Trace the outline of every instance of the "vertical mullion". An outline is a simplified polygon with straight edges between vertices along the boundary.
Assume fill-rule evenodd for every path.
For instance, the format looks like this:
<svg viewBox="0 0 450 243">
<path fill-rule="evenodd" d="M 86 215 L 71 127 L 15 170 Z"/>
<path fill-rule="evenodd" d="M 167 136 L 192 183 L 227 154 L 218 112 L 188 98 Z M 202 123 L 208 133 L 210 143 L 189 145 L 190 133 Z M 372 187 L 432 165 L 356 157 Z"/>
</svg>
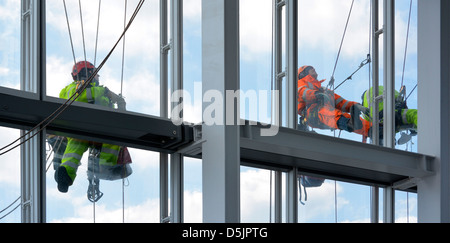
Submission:
<svg viewBox="0 0 450 243">
<path fill-rule="evenodd" d="M 160 116 L 163 118 L 168 118 L 168 51 L 169 44 L 168 41 L 168 6 L 167 0 L 160 0 L 160 68 Z M 168 180 L 168 155 L 160 152 L 160 222 L 166 222 L 169 216 L 169 211 L 168 207 L 169 203 Z"/>
<path fill-rule="evenodd" d="M 183 89 L 183 0 L 171 0 L 171 34 L 172 60 L 171 93 Z M 183 176 L 183 155 L 176 153 L 170 156 L 170 187 L 171 209 L 171 218 L 173 223 L 183 223 L 183 200 L 184 185 Z M 171 109 L 178 109 L 182 107 L 179 104 L 180 100 L 175 103 L 172 102 Z M 175 114 L 180 114 L 180 116 L 183 120 L 181 113 L 183 111 L 175 111 Z"/>
</svg>

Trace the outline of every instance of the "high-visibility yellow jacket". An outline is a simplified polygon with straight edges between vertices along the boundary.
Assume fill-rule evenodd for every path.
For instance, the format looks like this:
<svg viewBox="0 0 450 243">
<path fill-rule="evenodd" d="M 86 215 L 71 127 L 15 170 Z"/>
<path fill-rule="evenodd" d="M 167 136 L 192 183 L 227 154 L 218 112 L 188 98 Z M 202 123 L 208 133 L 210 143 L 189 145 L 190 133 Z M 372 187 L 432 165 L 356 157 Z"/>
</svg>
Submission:
<svg viewBox="0 0 450 243">
<path fill-rule="evenodd" d="M 417 129 L 417 109 L 409 109 L 406 106 L 402 107 L 396 106 L 396 132 L 399 132 L 403 127 Z M 372 107 L 370 107 L 370 102 L 373 98 L 373 88 L 368 89 L 363 95 L 363 106 L 371 109 L 369 114 L 372 114 Z M 379 105 L 379 109 L 380 113 L 383 112 L 384 107 L 384 103 L 380 101 Z M 379 95 L 382 95 L 384 92 L 384 87 L 380 85 L 379 90 Z M 395 91 L 395 97 L 396 99 L 400 96 L 399 92 Z M 365 117 L 368 121 L 371 117 Z"/>
<path fill-rule="evenodd" d="M 80 162 L 84 153 L 92 146 L 92 142 L 71 138 L 67 138 L 68 140 L 66 149 L 63 157 L 61 166 L 65 167 L 69 176 L 70 176 L 73 182 L 75 179 L 77 170 L 81 163 Z M 101 105 L 111 107 L 112 103 L 109 97 L 109 91 L 106 87 L 100 86 L 93 86 L 85 89 L 75 100 L 81 102 Z M 117 164 L 117 162 L 121 147 L 116 145 L 102 144 L 99 159 L 99 165 L 113 166 Z M 73 82 L 60 91 L 60 98 L 67 99 L 71 98 L 78 90 L 82 83 L 83 82 Z"/>
</svg>

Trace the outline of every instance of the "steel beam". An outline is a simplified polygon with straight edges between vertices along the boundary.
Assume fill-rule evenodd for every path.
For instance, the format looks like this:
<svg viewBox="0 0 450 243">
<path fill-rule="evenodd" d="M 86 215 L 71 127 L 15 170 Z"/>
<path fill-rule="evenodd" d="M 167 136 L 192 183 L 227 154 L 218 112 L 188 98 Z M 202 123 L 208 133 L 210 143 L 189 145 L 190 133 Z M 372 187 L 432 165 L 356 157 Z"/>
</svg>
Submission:
<svg viewBox="0 0 450 243">
<path fill-rule="evenodd" d="M 193 140 L 192 128 L 184 125 L 176 126 L 169 119 L 123 111 L 119 111 L 105 107 L 92 105 L 75 101 L 71 106 L 69 106 L 47 126 L 48 132 L 63 136 L 69 136 L 82 139 L 126 146 L 149 150 L 157 152 L 172 153 L 176 152 L 180 146 L 186 145 Z M 63 105 L 64 100 L 49 97 L 44 101 L 33 99 L 21 94 L 19 91 L 15 92 L 11 90 L 4 92 L 5 88 L 0 88 L 0 123 L 5 126 L 22 129 L 30 129 L 43 121 Z M 88 117 L 91 119 L 84 119 Z"/>
</svg>

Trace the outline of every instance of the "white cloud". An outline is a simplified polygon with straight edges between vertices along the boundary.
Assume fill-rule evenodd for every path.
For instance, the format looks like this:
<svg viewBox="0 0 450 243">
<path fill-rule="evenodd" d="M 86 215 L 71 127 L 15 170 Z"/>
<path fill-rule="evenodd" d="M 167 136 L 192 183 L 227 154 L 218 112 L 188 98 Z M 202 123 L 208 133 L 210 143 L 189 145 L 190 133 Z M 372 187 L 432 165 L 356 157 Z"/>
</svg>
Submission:
<svg viewBox="0 0 450 243">
<path fill-rule="evenodd" d="M 351 4 L 351 1 L 320 0 L 301 0 L 298 2 L 299 8 L 299 50 L 317 50 L 318 54 L 324 52 L 333 60 L 336 56 L 340 45 Z M 266 54 L 271 52 L 272 26 L 272 1 L 250 0 L 243 0 L 240 7 L 241 35 L 241 44 L 244 59 L 255 61 L 259 59 L 261 54 Z M 341 58 L 354 59 L 364 58 L 369 50 L 370 6 L 370 1 L 355 1 L 345 38 L 341 54 Z M 403 57 L 404 46 L 406 34 L 407 20 L 408 15 L 403 11 L 398 10 L 396 14 L 396 19 L 397 57 Z M 414 53 L 417 45 L 414 35 L 416 35 L 416 28 L 412 24 L 411 31 L 410 53 Z M 284 14 L 283 16 L 283 28 L 285 27 Z"/>
<path fill-rule="evenodd" d="M 270 208 L 270 172 L 266 170 L 260 170 L 252 169 L 241 173 L 241 222 L 269 222 Z"/>
<path fill-rule="evenodd" d="M 343 192 L 343 187 L 338 183 L 336 188 L 334 181 L 327 181 L 320 187 L 312 188 L 306 188 L 307 194 L 307 200 L 304 206 L 300 204 L 299 209 L 299 220 L 302 222 L 314 222 L 320 219 L 329 220 L 331 214 L 334 220 L 334 213 L 336 208 L 335 201 L 335 189 L 338 196 L 338 209 L 344 207 L 349 204 L 348 200 L 339 196 L 339 194 Z M 302 187 L 302 200 L 304 200 L 305 194 Z"/>
<path fill-rule="evenodd" d="M 159 47 L 159 5 L 157 0 L 146 1 L 138 15 L 126 35 L 127 48 L 127 54 L 131 54 L 135 55 L 142 54 L 142 51 L 150 49 L 152 53 L 158 53 Z M 125 12 L 124 11 L 124 1 L 111 0 L 102 3 L 100 17 L 100 22 L 98 30 L 99 34 L 99 41 L 98 50 L 104 52 L 108 52 L 123 32 Z M 97 33 L 98 11 L 98 1 L 92 1 L 82 0 L 81 4 L 83 19 L 83 26 L 86 48 L 88 53 L 93 53 L 95 46 L 95 42 Z M 78 1 L 66 1 L 66 5 L 68 13 L 71 32 L 75 49 L 81 55 L 83 46 L 82 31 L 80 12 Z M 47 2 L 47 24 L 54 27 L 63 34 L 68 36 L 68 28 L 63 3 L 60 1 L 53 0 Z M 135 9 L 138 1 L 128 1 L 127 12 L 127 24 L 132 13 Z"/>
<path fill-rule="evenodd" d="M 20 148 L 17 148 L 1 156 L 0 157 L 0 183 L 10 185 L 14 187 L 20 187 Z M 0 138 L 1 136 L 0 145 L 0 149 L 7 145 L 11 143 L 15 140 L 21 136 L 19 130 L 10 129 L 8 128 L 0 127 Z M 1 153 L 6 152 L 7 149 L 0 151 Z M 8 149 L 11 148 L 13 147 L 8 147 Z M 18 143 L 13 144 L 17 145 Z"/>
<path fill-rule="evenodd" d="M 11 23 L 17 23 L 19 19 L 20 15 L 19 13 L 20 11 L 20 2 L 16 0 L 3 0 L 1 5 L 0 6 L 0 21 L 4 21 L 5 20 Z"/>
<path fill-rule="evenodd" d="M 5 76 L 9 75 L 10 71 L 10 70 L 9 68 L 1 67 L 0 68 L 0 76 Z"/>
<path fill-rule="evenodd" d="M 272 34 L 271 32 L 272 28 L 272 1 L 264 0 L 244 0 L 240 2 L 240 25 L 241 55 L 245 60 L 257 60 L 260 54 L 271 53 Z"/>
</svg>

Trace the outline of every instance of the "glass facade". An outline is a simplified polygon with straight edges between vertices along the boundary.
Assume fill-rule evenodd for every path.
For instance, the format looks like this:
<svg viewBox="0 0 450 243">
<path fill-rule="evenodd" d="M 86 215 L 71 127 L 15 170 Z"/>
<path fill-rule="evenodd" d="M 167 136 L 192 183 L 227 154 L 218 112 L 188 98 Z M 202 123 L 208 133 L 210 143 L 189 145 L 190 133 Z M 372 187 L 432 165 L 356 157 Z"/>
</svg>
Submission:
<svg viewBox="0 0 450 243">
<path fill-rule="evenodd" d="M 60 193 L 55 173 L 58 168 L 62 159 L 62 165 L 67 165 L 66 158 L 71 156 L 71 152 L 81 153 L 73 142 L 69 143 L 62 137 L 50 134 L 47 138 L 49 145 L 46 179 L 47 189 L 47 222 L 52 223 L 109 223 L 113 222 L 120 223 L 159 223 L 159 154 L 134 148 L 127 148 L 132 162 L 125 167 L 120 165 L 110 166 L 102 162 L 102 155 L 97 152 L 104 153 L 105 147 L 98 147 L 102 144 L 91 141 L 85 141 L 88 147 L 81 157 L 75 178 L 67 193 Z"/>
<path fill-rule="evenodd" d="M 82 61 L 89 61 L 97 67 L 104 61 L 110 51 L 119 39 L 130 19 L 139 1 L 111 1 L 107 3 L 99 1 L 58 1 L 50 0 L 46 2 L 47 54 L 47 95 L 53 97 L 60 97 L 60 93 L 63 88 L 74 81 L 71 74 L 75 63 Z M 159 12 L 159 1 L 146 1 L 132 25 L 100 71 L 99 85 L 107 87 L 110 91 L 125 98 L 127 105 L 127 110 L 140 113 L 159 116 L 159 94 L 160 50 L 159 39 L 160 35 L 159 24 L 160 19 Z"/>
<path fill-rule="evenodd" d="M 0 34 L 1 38 L 0 53 L 0 87 L 5 87 L 20 90 L 20 56 L 21 50 L 20 43 L 20 34 L 21 24 L 20 13 L 21 5 L 20 1 L 9 0 L 0 2 Z"/>
<path fill-rule="evenodd" d="M 55 179 L 56 161 L 68 156 L 68 150 L 61 149 L 59 142 L 68 139 L 57 133 L 48 133 L 46 139 L 46 221 L 50 223 L 97 222 L 154 223 L 161 222 L 159 152 L 130 147 L 132 174 L 125 178 L 93 180 L 89 171 L 89 149 L 81 156 L 76 178 L 68 193 L 60 193 Z M 357 1 L 351 6 L 349 1 L 317 0 L 298 0 L 298 17 L 298 67 L 313 66 L 323 87 L 329 86 L 332 104 L 343 102 L 336 95 L 364 106 L 364 94 L 373 82 L 371 62 L 373 55 L 371 1 Z M 46 0 L 45 4 L 46 76 L 46 97 L 68 99 L 71 84 L 78 88 L 72 76 L 74 65 L 80 61 L 90 61 L 96 68 L 102 62 L 123 31 L 125 21 L 129 20 L 138 1 L 86 1 L 66 1 Z M 286 10 L 280 6 L 280 24 L 275 25 L 273 0 L 240 0 L 240 87 L 241 91 L 240 110 L 241 119 L 271 123 L 274 115 L 272 90 L 280 88 L 282 124 L 286 128 L 287 77 L 279 72 L 286 69 Z M 111 112 L 122 109 L 134 114 L 159 117 L 161 112 L 160 93 L 161 64 L 160 56 L 164 48 L 160 42 L 160 0 L 146 1 L 125 37 L 100 71 L 99 87 L 105 86 L 117 100 L 108 103 Z M 322 177 L 308 177 L 320 180 L 314 185 L 301 184 L 308 176 L 298 175 L 297 200 L 298 223 L 371 222 L 371 187 Z M 407 112 L 417 110 L 417 0 L 409 1 L 396 1 L 395 88 L 399 91 L 404 90 L 402 101 L 407 101 L 407 107 L 399 105 L 395 121 L 417 125 L 417 114 Z M 183 28 L 183 87 L 189 96 L 185 96 L 184 118 L 188 123 L 202 123 L 202 0 L 184 0 L 182 20 Z M 241 223 L 266 223 L 275 221 L 275 181 L 274 171 L 246 166 L 240 166 L 240 193 Z M 20 1 L 7 0 L 0 5 L 0 28 L 1 42 L 0 53 L 0 87 L 20 90 L 21 51 L 20 42 Z M 20 150 L 15 150 L 0 157 L 0 222 L 21 222 L 20 208 L 7 215 L 10 210 L 18 206 L 18 202 L 8 207 L 20 194 Z M 183 222 L 202 222 L 202 159 L 185 156 L 183 164 Z M 302 130 L 327 136 L 368 143 L 362 135 L 339 128 L 339 118 L 331 118 L 337 127 L 314 126 L 307 110 L 312 106 L 308 102 L 299 115 L 299 126 L 306 125 Z M 395 222 L 417 222 L 417 193 L 397 191 L 395 195 Z M 417 126 L 398 126 L 396 133 L 396 149 L 417 152 Z M 0 148 L 21 135 L 18 130 L 0 127 Z M 287 174 L 282 172 L 281 199 L 282 222 L 286 222 Z M 89 200 L 89 192 L 98 183 L 102 198 L 94 203 Z M 85 141 L 91 148 L 106 143 Z M 168 69 L 173 68 L 173 56 L 169 55 Z M 348 9 L 352 9 L 348 25 L 345 31 Z M 121 97 L 126 103 L 126 108 L 120 106 Z M 83 134 L 73 134 L 74 138 L 84 138 Z M 298 92 L 301 99 L 308 95 Z M 382 81 L 383 72 L 381 64 L 380 76 Z M 172 89 L 170 82 L 167 92 Z M 334 77 L 335 83 L 329 82 Z M 276 38 L 277 33 L 283 37 Z"/>
<path fill-rule="evenodd" d="M 299 81 L 299 102 L 302 103 L 299 120 L 307 125 L 304 129 L 331 136 L 370 143 L 372 134 L 371 125 L 373 121 L 370 113 L 363 109 L 356 110 L 362 119 L 362 123 L 352 115 L 350 123 L 345 119 L 339 120 L 343 116 L 349 118 L 354 110 L 349 109 L 354 101 L 368 108 L 374 97 L 371 93 L 375 81 L 371 64 L 376 55 L 373 49 L 374 44 L 373 33 L 372 6 L 370 1 L 336 2 L 325 0 L 315 1 L 303 0 L 299 2 L 299 11 L 303 13 L 299 17 L 299 67 L 311 66 L 315 68 L 317 77 L 311 81 L 307 76 L 308 69 L 303 75 L 303 80 Z M 417 140 L 417 69 L 415 63 L 417 63 L 417 1 L 406 1 L 395 1 L 395 85 L 396 92 L 396 113 L 396 148 L 418 152 L 415 144 Z M 316 84 L 316 90 L 320 93 L 319 87 L 330 90 L 330 95 L 325 96 L 325 109 L 313 105 L 316 100 L 324 100 L 316 97 L 315 93 L 304 87 L 309 84 Z M 378 52 L 380 64 L 379 74 L 380 94 L 382 96 L 383 76 L 383 40 L 379 38 L 380 47 Z M 378 28 L 382 28 L 383 20 L 383 4 L 380 0 L 378 17 L 380 24 Z M 381 116 L 380 127 L 380 133 L 383 134 L 382 125 L 383 120 Z M 384 103 L 380 102 L 381 111 Z M 316 81 L 322 82 L 320 86 Z"/>
<path fill-rule="evenodd" d="M 0 202 L 0 222 L 11 223 L 21 223 L 21 208 L 20 206 L 22 201 L 20 196 L 21 194 L 21 188 L 20 155 L 20 150 L 16 149 L 0 157 L 0 193 L 1 197 Z M 3 148 L 20 136 L 20 131 L 18 130 L 2 127 L 0 127 L 0 133 L 2 134 L 2 138 L 0 142 L 0 147 Z M 2 150 L 1 153 L 3 153 L 7 150 Z"/>
</svg>

